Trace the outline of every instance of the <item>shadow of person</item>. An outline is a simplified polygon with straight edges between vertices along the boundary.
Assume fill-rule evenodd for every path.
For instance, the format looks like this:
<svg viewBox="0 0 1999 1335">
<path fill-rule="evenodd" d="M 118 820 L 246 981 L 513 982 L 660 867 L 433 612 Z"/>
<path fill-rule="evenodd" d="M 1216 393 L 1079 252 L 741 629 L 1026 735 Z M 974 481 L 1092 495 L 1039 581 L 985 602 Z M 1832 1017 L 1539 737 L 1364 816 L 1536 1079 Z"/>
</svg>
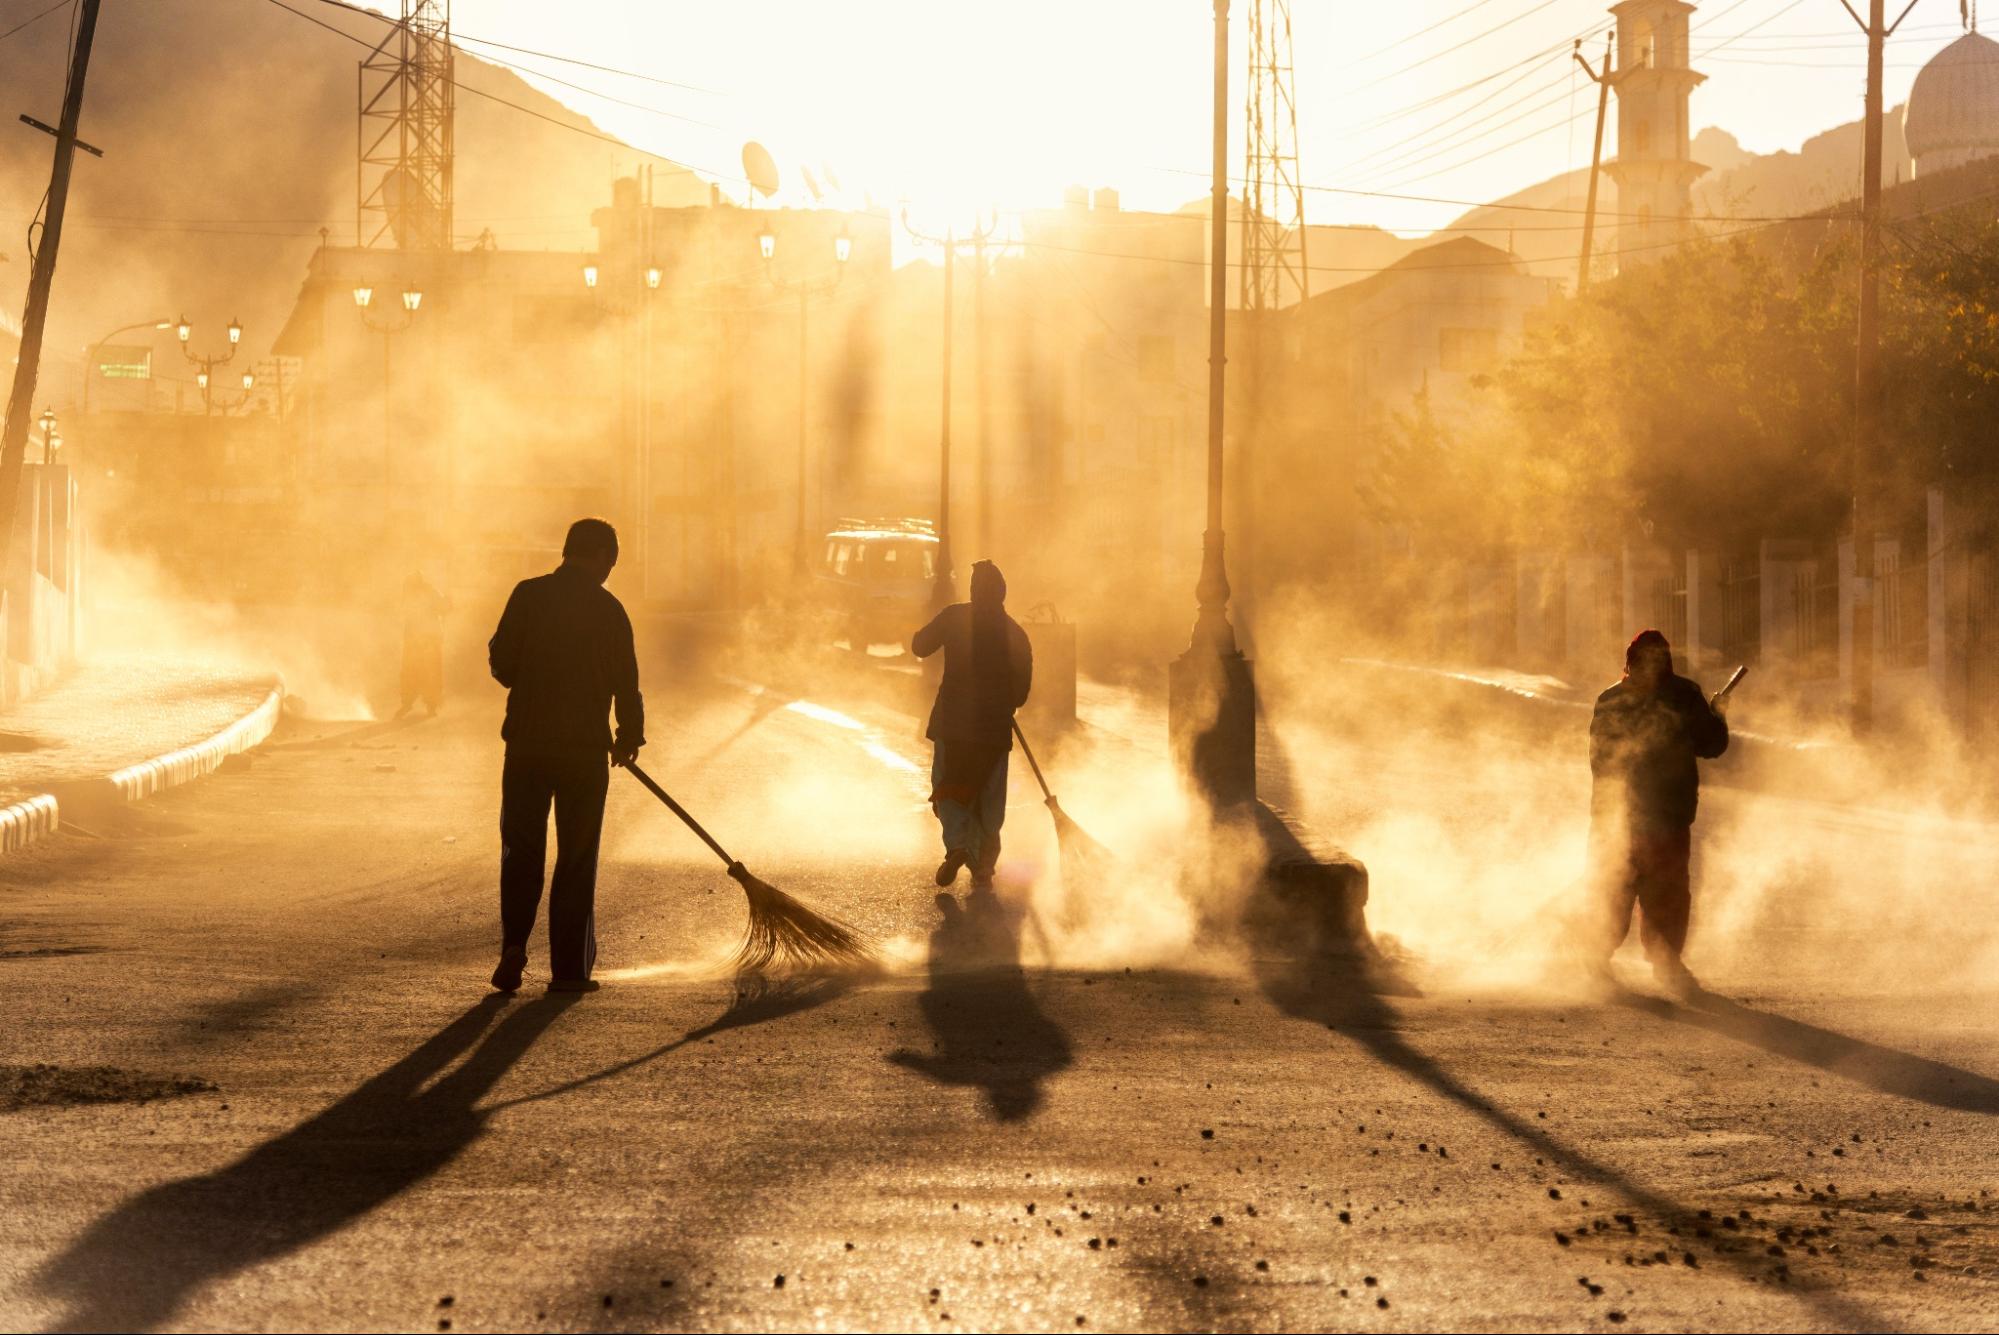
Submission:
<svg viewBox="0 0 1999 1335">
<path fill-rule="evenodd" d="M 362 1217 L 446 1166 L 481 1134 L 490 1112 L 474 1106 L 576 997 L 547 997 L 508 1010 L 508 999 L 495 995 L 483 999 L 403 1058 L 310 1119 L 214 1172 L 156 1186 L 126 1201 L 98 1220 L 36 1274 L 35 1288 L 69 1304 L 56 1330 L 151 1329 L 169 1321 L 202 1285 L 301 1249 Z M 439 1077 L 445 1066 L 469 1051 L 462 1065 Z"/>
<path fill-rule="evenodd" d="M 1660 1220 L 1692 1229 L 1693 1210 L 1559 1139 L 1546 1130 L 1499 1107 L 1459 1080 L 1438 1061 L 1408 1044 L 1399 1032 L 1400 1018 L 1393 1005 L 1374 987 L 1372 974 L 1364 964 L 1292 959 L 1256 961 L 1256 976 L 1265 995 L 1287 1015 L 1317 1023 L 1357 1043 L 1378 1060 L 1477 1117 L 1577 1179 L 1599 1184 L 1620 1194 Z M 1885 1320 L 1860 1303 L 1834 1292 L 1791 1289 L 1800 1301 L 1815 1309 L 1824 1324 L 1863 1330 L 1883 1329 Z M 1713 1262 L 1730 1267 L 1745 1282 L 1760 1283 L 1760 1260 L 1754 1253 L 1718 1252 Z"/>
<path fill-rule="evenodd" d="M 735 1028 L 747 1027 L 779 1019 L 830 1002 L 852 990 L 856 981 L 851 974 L 807 975 L 763 982 L 753 987 L 739 986 L 728 1008 L 720 1016 L 640 1055 L 546 1089 L 488 1106 L 482 1110 L 486 1115 L 520 1105 L 549 1100 L 635 1070 L 677 1050 Z"/>
<path fill-rule="evenodd" d="M 991 891 L 974 890 L 962 906 L 952 894 L 939 894 L 935 899 L 943 919 L 929 938 L 928 986 L 918 1002 L 938 1046 L 932 1055 L 899 1048 L 888 1059 L 942 1084 L 975 1086 L 984 1093 L 987 1113 L 997 1121 L 1019 1121 L 1030 1117 L 1043 1102 L 1042 1081 L 1071 1064 L 1071 1049 L 1065 1032 L 1042 1012 L 1029 992 L 1020 962 L 1020 915 L 1004 907 Z"/>
<path fill-rule="evenodd" d="M 1988 1114 L 1999 1113 L 1999 1081 L 1967 1070 L 1756 1009 L 1712 993 L 1702 993 L 1680 1006 L 1655 998 L 1626 994 L 1621 1001 L 1628 1006 L 1758 1047 L 1771 1054 L 1795 1060 L 1890 1095 L 1927 1103 L 1940 1108 Z"/>
</svg>

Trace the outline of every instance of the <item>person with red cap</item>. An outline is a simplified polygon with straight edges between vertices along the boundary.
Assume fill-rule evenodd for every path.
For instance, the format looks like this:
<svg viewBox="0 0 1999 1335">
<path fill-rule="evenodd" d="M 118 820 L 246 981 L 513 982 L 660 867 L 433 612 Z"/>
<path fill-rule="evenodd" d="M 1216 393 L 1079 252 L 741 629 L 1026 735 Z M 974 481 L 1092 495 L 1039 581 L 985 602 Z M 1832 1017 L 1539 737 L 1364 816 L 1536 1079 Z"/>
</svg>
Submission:
<svg viewBox="0 0 1999 1335">
<path fill-rule="evenodd" d="M 1590 859 L 1605 921 L 1595 965 L 1607 973 L 1608 961 L 1627 936 L 1634 903 L 1641 911 L 1640 940 L 1659 982 L 1676 997 L 1696 996 L 1701 988 L 1682 960 L 1689 927 L 1691 829 L 1698 809 L 1699 760 L 1720 757 L 1729 744 L 1725 696 L 1710 701 L 1695 682 L 1673 671 L 1670 643 L 1660 631 L 1647 628 L 1626 649 L 1624 678 L 1598 696 L 1590 728 L 1590 756 L 1593 781 Z"/>
</svg>

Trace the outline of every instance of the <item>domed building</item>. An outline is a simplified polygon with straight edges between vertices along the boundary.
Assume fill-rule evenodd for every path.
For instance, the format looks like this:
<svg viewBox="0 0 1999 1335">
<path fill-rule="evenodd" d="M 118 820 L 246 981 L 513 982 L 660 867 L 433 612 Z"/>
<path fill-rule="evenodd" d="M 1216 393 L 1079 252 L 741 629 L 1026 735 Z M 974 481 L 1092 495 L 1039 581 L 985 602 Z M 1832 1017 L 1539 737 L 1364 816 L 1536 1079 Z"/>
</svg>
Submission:
<svg viewBox="0 0 1999 1335">
<path fill-rule="evenodd" d="M 1904 135 L 1917 178 L 1958 167 L 1975 160 L 1999 154 L 1999 43 L 1972 30 L 1937 53 L 1916 76 L 1904 113 Z"/>
</svg>

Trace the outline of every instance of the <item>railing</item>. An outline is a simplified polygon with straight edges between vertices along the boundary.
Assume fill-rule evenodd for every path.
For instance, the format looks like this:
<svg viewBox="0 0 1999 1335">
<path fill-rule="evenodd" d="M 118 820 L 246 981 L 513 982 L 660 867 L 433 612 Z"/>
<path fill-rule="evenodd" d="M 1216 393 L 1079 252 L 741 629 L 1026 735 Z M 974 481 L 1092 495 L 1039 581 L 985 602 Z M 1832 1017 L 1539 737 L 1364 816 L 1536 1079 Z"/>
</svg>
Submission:
<svg viewBox="0 0 1999 1335">
<path fill-rule="evenodd" d="M 1839 615 L 1840 611 L 1839 586 L 1836 574 L 1828 577 L 1822 572 L 1833 563 L 1822 560 L 1812 567 L 1798 571 L 1794 582 L 1795 656 L 1808 676 L 1834 676 L 1838 670 L 1840 646 Z"/>
<path fill-rule="evenodd" d="M 1671 573 L 1655 577 L 1651 582 L 1649 624 L 1660 629 L 1672 645 L 1691 647 L 1688 635 L 1688 598 L 1686 565 L 1683 559 L 1676 563 Z"/>
<path fill-rule="evenodd" d="M 1883 667 L 1907 668 L 1924 666 L 1928 659 L 1928 569 L 1926 560 L 1905 561 L 1896 553 L 1877 556 L 1875 586 L 1878 600 L 1877 623 L 1880 635 L 1878 658 Z"/>
<path fill-rule="evenodd" d="M 1720 649 L 1725 660 L 1748 665 L 1759 660 L 1761 644 L 1761 585 L 1759 562 L 1752 560 L 1730 561 L 1725 565 L 1721 584 L 1722 620 Z"/>
</svg>

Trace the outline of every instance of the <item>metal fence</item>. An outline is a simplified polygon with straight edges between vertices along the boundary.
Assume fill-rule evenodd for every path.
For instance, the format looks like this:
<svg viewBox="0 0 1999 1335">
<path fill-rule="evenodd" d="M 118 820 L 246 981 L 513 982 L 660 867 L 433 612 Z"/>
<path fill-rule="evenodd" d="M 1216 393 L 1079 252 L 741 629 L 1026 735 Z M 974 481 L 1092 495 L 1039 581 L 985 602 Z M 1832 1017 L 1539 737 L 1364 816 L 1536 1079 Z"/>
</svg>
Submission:
<svg viewBox="0 0 1999 1335">
<path fill-rule="evenodd" d="M 1834 562 L 1822 559 L 1814 565 L 1797 573 L 1794 586 L 1795 632 L 1795 656 L 1807 675 L 1821 676 L 1837 674 L 1840 648 L 1839 638 L 1840 590 Z M 1829 566 L 1836 572 L 1827 574 Z"/>
<path fill-rule="evenodd" d="M 1758 661 L 1761 644 L 1761 583 L 1759 562 L 1753 559 L 1729 561 L 1725 564 L 1721 584 L 1721 654 L 1727 661 L 1748 664 Z"/>
<path fill-rule="evenodd" d="M 1877 657 L 1885 668 L 1919 668 L 1928 662 L 1928 560 L 1903 560 L 1898 553 L 1877 557 L 1875 588 L 1879 606 L 1877 619 L 1880 635 Z"/>
<path fill-rule="evenodd" d="M 1676 563 L 1671 571 L 1652 580 L 1650 591 L 1650 617 L 1649 624 L 1662 630 L 1672 645 L 1690 647 L 1691 643 L 1688 636 L 1688 607 L 1687 568 L 1684 559 Z"/>
</svg>

